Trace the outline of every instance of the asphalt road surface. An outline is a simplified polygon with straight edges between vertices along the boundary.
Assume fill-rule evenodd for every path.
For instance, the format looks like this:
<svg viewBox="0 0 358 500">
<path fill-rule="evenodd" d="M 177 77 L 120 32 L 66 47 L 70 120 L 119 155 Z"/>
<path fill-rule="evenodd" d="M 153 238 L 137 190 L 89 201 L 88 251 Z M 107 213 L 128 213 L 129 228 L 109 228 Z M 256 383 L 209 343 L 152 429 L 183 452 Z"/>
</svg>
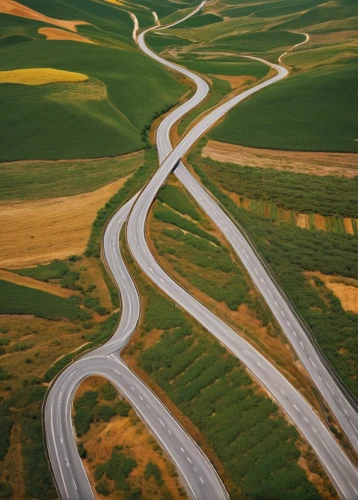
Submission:
<svg viewBox="0 0 358 500">
<path fill-rule="evenodd" d="M 118 354 L 127 342 L 136 327 L 140 312 L 140 304 L 137 290 L 120 254 L 119 245 L 119 234 L 135 198 L 123 206 L 111 220 L 106 229 L 104 240 L 104 249 L 108 267 L 121 290 L 122 308 L 121 320 L 112 338 L 103 346 L 85 355 L 78 361 L 69 366 L 55 381 L 50 390 L 46 401 L 44 415 L 47 449 L 59 493 L 62 499 L 81 500 L 93 499 L 93 493 L 81 460 L 78 454 L 73 432 L 71 412 L 74 395 L 79 384 L 87 377 L 93 375 L 100 375 L 110 380 L 129 401 L 154 434 L 174 463 L 191 498 L 199 500 L 215 499 L 224 500 L 229 497 L 213 466 L 197 445 L 183 429 L 157 398 L 120 358 Z"/>
<path fill-rule="evenodd" d="M 358 499 L 358 480 L 357 471 L 304 399 L 267 360 L 223 322 L 198 302 L 167 276 L 150 254 L 144 235 L 147 213 L 158 190 L 175 166 L 177 176 L 226 236 L 246 266 L 257 286 L 267 301 L 301 359 L 305 359 L 318 379 L 312 377 L 335 413 L 341 417 L 347 434 L 353 443 L 358 425 L 356 415 L 340 390 L 323 365 L 291 310 L 258 258 L 238 229 L 220 208 L 212 197 L 201 187 L 180 162 L 182 156 L 206 130 L 230 109 L 249 95 L 277 81 L 287 75 L 287 69 L 267 62 L 278 72 L 275 76 L 219 107 L 198 123 L 173 151 L 169 139 L 170 127 L 181 117 L 204 99 L 208 92 L 207 83 L 197 75 L 174 64 L 166 62 L 147 48 L 142 33 L 138 38 L 140 47 L 150 56 L 162 63 L 185 74 L 197 83 L 197 91 L 191 99 L 168 115 L 158 128 L 157 141 L 161 167 L 140 195 L 131 213 L 127 229 L 127 239 L 134 257 L 145 272 L 159 287 L 190 313 L 229 348 L 262 382 L 286 411 L 313 447 L 342 498 Z M 151 392 L 128 368 L 115 353 L 123 347 L 136 327 L 140 310 L 140 305 L 137 291 L 120 255 L 118 242 L 119 232 L 135 200 L 133 199 L 116 214 L 107 227 L 104 242 L 104 251 L 107 263 L 121 291 L 122 299 L 122 317 L 116 332 L 107 344 L 88 354 L 65 370 L 56 380 L 49 392 L 45 407 L 45 429 L 49 455 L 61 498 L 92 500 L 93 494 L 76 448 L 71 421 L 71 407 L 76 388 L 83 379 L 92 374 L 102 375 L 111 380 L 120 392 L 125 395 L 157 437 L 176 465 L 192 498 L 205 499 L 227 498 L 226 491 L 212 466 L 197 446 Z M 319 386 L 320 381 L 328 386 Z"/>
<path fill-rule="evenodd" d="M 327 429 L 302 397 L 272 365 L 227 325 L 213 314 L 171 279 L 158 264 L 150 252 L 145 237 L 145 226 L 149 210 L 160 187 L 176 166 L 178 176 L 203 208 L 225 234 L 246 266 L 252 277 L 298 354 L 311 374 L 317 386 L 335 414 L 353 445 L 357 445 L 357 416 L 346 396 L 337 385 L 324 365 L 292 311 L 261 263 L 238 229 L 210 197 L 180 164 L 180 159 L 201 136 L 218 120 L 234 106 L 256 92 L 284 78 L 288 73 L 287 69 L 258 58 L 254 58 L 270 66 L 277 71 L 275 76 L 248 90 L 219 106 L 207 115 L 172 149 L 169 137 L 170 127 L 190 109 L 192 102 L 205 99 L 207 87 L 198 81 L 198 76 L 185 69 L 164 60 L 154 53 L 144 43 L 145 32 L 138 36 L 138 42 L 143 51 L 163 64 L 184 74 L 197 83 L 197 92 L 188 102 L 179 107 L 162 121 L 157 133 L 157 143 L 161 166 L 143 190 L 131 212 L 127 227 L 127 240 L 133 256 L 146 275 L 169 296 L 186 310 L 223 343 L 249 368 L 282 406 L 312 446 L 342 498 L 358 499 L 358 478 L 357 471 Z"/>
</svg>

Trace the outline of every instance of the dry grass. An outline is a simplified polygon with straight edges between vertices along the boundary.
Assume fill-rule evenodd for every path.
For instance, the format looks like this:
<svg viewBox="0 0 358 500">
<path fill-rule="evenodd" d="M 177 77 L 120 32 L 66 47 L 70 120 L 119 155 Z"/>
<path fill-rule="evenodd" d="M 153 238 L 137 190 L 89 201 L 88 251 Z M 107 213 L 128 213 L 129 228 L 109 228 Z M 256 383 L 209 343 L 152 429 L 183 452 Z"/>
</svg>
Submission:
<svg viewBox="0 0 358 500">
<path fill-rule="evenodd" d="M 44 85 L 52 83 L 68 83 L 83 82 L 88 80 L 88 76 L 84 74 L 73 72 L 48 68 L 32 68 L 30 69 L 22 69 L 7 71 L 0 71 L 0 83 L 20 84 L 33 86 L 40 85 Z"/>
<path fill-rule="evenodd" d="M 353 279 L 348 278 L 344 278 L 340 276 L 334 276 L 326 275 L 320 272 L 316 271 L 317 272 L 305 272 L 305 276 L 309 277 L 314 276 L 318 277 L 322 281 L 323 281 L 326 287 L 333 292 L 334 295 L 339 299 L 344 310 L 352 312 L 358 314 L 358 281 Z"/>
<path fill-rule="evenodd" d="M 143 423 L 135 417 L 135 413 L 132 409 L 128 417 L 115 416 L 108 422 L 99 422 L 91 425 L 90 430 L 81 439 L 92 461 L 84 460 L 86 469 L 89 473 L 90 481 L 95 492 L 94 472 L 97 465 L 109 460 L 114 446 L 124 446 L 126 455 L 136 460 L 137 465 L 128 478 L 132 488 L 140 487 L 145 498 L 151 498 L 160 497 L 163 492 L 152 480 L 148 481 L 143 480 L 145 466 L 150 461 L 156 464 L 162 472 L 162 477 L 171 494 L 173 499 L 185 499 L 187 496 L 181 496 L 179 492 L 180 485 L 177 476 L 174 472 L 174 468 L 157 444 L 155 439 Z M 86 379 L 78 388 L 76 396 L 81 396 L 85 392 L 90 390 L 99 392 L 101 386 L 106 382 L 104 378 L 93 376 Z M 98 500 L 106 498 L 96 492 L 95 496 Z M 109 403 L 99 397 L 100 405 Z"/>
<path fill-rule="evenodd" d="M 88 25 L 89 23 L 84 21 L 78 20 L 71 21 L 52 18 L 34 10 L 14 0 L 0 0 L 0 13 L 31 19 L 36 20 L 58 26 L 69 30 L 75 32 L 77 31 L 76 25 Z"/>
<path fill-rule="evenodd" d="M 239 146 L 210 140 L 202 150 L 202 156 L 211 158 L 217 161 L 226 162 L 253 167 L 264 168 L 272 168 L 278 170 L 309 174 L 320 176 L 335 175 L 350 178 L 354 177 L 358 175 L 358 155 L 349 153 L 299 152 L 261 149 Z"/>
<path fill-rule="evenodd" d="M 234 76 L 216 75 L 212 75 L 216 78 L 229 82 L 233 91 L 247 86 L 248 85 L 252 85 L 257 79 L 256 77 L 248 76 Z"/>
<path fill-rule="evenodd" d="M 47 40 L 67 40 L 80 42 L 92 44 L 96 43 L 85 37 L 72 32 L 69 32 L 59 28 L 45 27 L 39 28 L 38 33 L 45 35 Z"/>
<path fill-rule="evenodd" d="M 331 217 L 318 214 L 314 214 L 312 222 L 310 219 L 310 215 L 305 213 L 299 213 L 278 207 L 277 207 L 277 218 L 278 222 L 282 222 L 291 225 L 293 220 L 294 220 L 297 227 L 309 229 L 313 226 L 315 229 L 325 231 L 331 231 L 330 224 Z M 225 190 L 222 188 L 223 192 L 228 196 L 240 207 L 248 211 L 254 211 L 257 200 L 252 200 L 236 193 Z M 355 234 L 353 225 L 353 221 L 358 222 L 358 219 L 346 218 L 342 218 L 345 233 L 353 235 Z M 263 209 L 263 215 L 267 218 L 271 217 L 274 205 L 269 202 L 262 201 Z"/>
<path fill-rule="evenodd" d="M 92 224 L 97 212 L 123 185 L 128 177 L 125 177 L 93 192 L 74 196 L 27 202 L 14 202 L 0 205 L 0 231 L 2 235 L 0 246 L 0 267 L 7 268 L 19 268 L 40 263 L 47 263 L 54 259 L 64 259 L 74 254 L 81 255 L 85 250 L 90 233 Z"/>
<path fill-rule="evenodd" d="M 71 290 L 62 288 L 58 285 L 44 282 L 25 276 L 23 276 L 4 270 L 0 270 L 0 279 L 4 280 L 20 285 L 40 290 L 62 297 L 67 298 L 73 295 L 73 291 Z"/>
</svg>

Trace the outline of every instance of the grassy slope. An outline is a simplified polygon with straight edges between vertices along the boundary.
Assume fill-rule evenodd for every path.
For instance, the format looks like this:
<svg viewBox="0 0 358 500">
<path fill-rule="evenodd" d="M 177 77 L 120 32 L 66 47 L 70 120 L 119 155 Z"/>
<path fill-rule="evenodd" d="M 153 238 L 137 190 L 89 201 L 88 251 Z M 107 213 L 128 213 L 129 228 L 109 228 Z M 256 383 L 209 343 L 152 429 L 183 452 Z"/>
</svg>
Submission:
<svg viewBox="0 0 358 500">
<path fill-rule="evenodd" d="M 277 149 L 296 150 L 306 150 L 358 152 L 358 144 L 355 140 L 355 127 L 358 108 L 354 98 L 354 90 L 358 72 L 356 65 L 350 65 L 346 67 L 333 69 L 327 72 L 320 68 L 293 76 L 272 86 L 230 112 L 225 120 L 215 129 L 211 132 L 210 137 L 217 140 L 248 146 Z"/>
<path fill-rule="evenodd" d="M 27 5 L 53 17 L 87 20 L 96 26 L 82 27 L 77 31 L 100 41 L 107 46 L 65 41 L 47 41 L 33 29 L 34 23 L 11 16 L 2 16 L 7 24 L 5 35 L 19 32 L 28 33 L 36 39 L 28 42 L 7 44 L 2 48 L 0 70 L 39 67 L 50 67 L 86 73 L 91 79 L 85 85 L 69 84 L 49 85 L 29 88 L 21 85 L 2 84 L 0 89 L 1 95 L 2 133 L 5 145 L 0 156 L 1 160 L 33 159 L 86 158 L 121 154 L 143 147 L 141 133 L 145 124 L 150 121 L 153 114 L 167 105 L 175 103 L 183 92 L 184 88 L 158 64 L 149 59 L 135 48 L 132 38 L 132 22 L 127 12 L 111 6 L 83 0 L 77 8 L 56 2 L 27 1 Z M 36 28 L 45 24 L 35 23 Z"/>
<path fill-rule="evenodd" d="M 71 196 L 96 190 L 109 183 L 132 173 L 144 163 L 144 152 L 139 152 L 132 155 L 116 158 L 100 159 L 92 161 L 28 162 L 0 164 L 0 200 L 29 200 L 65 196 Z"/>
<path fill-rule="evenodd" d="M 235 74 L 234 64 L 227 65 L 220 61 L 220 52 L 229 52 L 235 55 L 243 52 L 256 54 L 276 62 L 280 54 L 294 45 L 304 40 L 302 32 L 309 32 L 313 41 L 288 55 L 285 62 L 301 72 L 252 97 L 249 101 L 231 111 L 226 119 L 211 133 L 211 137 L 221 141 L 256 147 L 293 150 L 358 152 L 355 131 L 358 108 L 354 90 L 357 74 L 353 31 L 344 32 L 344 37 L 339 37 L 340 30 L 352 30 L 357 12 L 353 0 L 339 0 L 337 5 L 328 4 L 322 0 L 284 1 L 247 3 L 237 2 L 232 8 L 220 4 L 209 6 L 203 11 L 231 17 L 223 22 L 216 22 L 202 27 L 173 28 L 172 33 L 198 42 L 189 49 L 182 47 L 180 54 L 184 64 L 195 70 L 214 73 L 215 65 L 223 67 L 220 73 Z M 194 53 L 216 55 L 215 63 L 192 59 Z M 332 38 L 320 39 L 320 34 L 331 33 Z"/>
</svg>

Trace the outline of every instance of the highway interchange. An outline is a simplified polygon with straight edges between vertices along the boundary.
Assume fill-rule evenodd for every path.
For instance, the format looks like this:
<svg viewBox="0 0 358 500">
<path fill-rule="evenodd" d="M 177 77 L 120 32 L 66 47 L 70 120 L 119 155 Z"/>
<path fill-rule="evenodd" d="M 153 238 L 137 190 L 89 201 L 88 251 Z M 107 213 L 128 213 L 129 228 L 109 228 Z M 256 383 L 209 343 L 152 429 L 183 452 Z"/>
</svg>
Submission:
<svg viewBox="0 0 358 500">
<path fill-rule="evenodd" d="M 177 177 L 224 234 L 244 264 L 321 393 L 336 416 L 354 447 L 358 449 L 357 414 L 315 350 L 300 322 L 255 252 L 237 227 L 206 191 L 192 176 L 180 161 L 183 156 L 206 130 L 230 109 L 248 96 L 286 76 L 287 69 L 262 60 L 276 70 L 275 76 L 239 95 L 215 109 L 197 124 L 173 150 L 168 133 L 175 122 L 204 99 L 210 89 L 202 78 L 186 69 L 166 61 L 155 54 L 145 44 L 144 37 L 148 30 L 138 36 L 139 47 L 149 56 L 193 79 L 198 89 L 192 98 L 169 114 L 161 123 L 156 134 L 160 167 L 142 191 L 117 212 L 108 225 L 104 237 L 104 253 L 107 264 L 120 290 L 122 301 L 122 317 L 114 336 L 102 347 L 88 354 L 68 367 L 56 380 L 49 391 L 45 407 L 45 430 L 49 456 L 59 492 L 62 498 L 87 500 L 94 497 L 76 447 L 71 420 L 71 406 L 76 389 L 85 377 L 95 374 L 107 377 L 131 403 L 164 447 L 176 465 L 188 492 L 192 498 L 205 499 L 227 498 L 227 492 L 207 458 L 153 394 L 128 368 L 120 358 L 118 353 L 135 329 L 140 315 L 140 303 L 136 288 L 126 268 L 119 251 L 119 233 L 129 213 L 126 235 L 129 247 L 137 263 L 156 285 L 192 315 L 233 352 L 263 384 L 284 409 L 313 448 L 342 498 L 358 499 L 358 472 L 327 429 L 304 399 L 268 361 L 227 325 L 191 296 L 169 277 L 150 253 L 145 237 L 145 228 L 148 212 L 159 188 L 174 169 Z M 191 15 L 201 8 L 201 4 Z"/>
</svg>

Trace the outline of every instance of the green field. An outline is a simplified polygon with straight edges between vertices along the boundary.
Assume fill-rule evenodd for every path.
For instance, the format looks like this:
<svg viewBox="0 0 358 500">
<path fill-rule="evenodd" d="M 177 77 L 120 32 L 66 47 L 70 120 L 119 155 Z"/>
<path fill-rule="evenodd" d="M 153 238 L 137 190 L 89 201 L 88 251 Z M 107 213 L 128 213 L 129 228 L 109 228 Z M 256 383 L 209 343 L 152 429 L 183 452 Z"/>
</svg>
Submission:
<svg viewBox="0 0 358 500">
<path fill-rule="evenodd" d="M 254 199 L 273 202 L 280 208 L 306 213 L 317 213 L 322 215 L 358 218 L 357 196 L 358 190 L 358 175 L 352 179 L 330 176 L 318 176 L 287 172 L 282 172 L 272 169 L 253 168 L 232 164 L 217 162 L 207 158 L 204 160 L 196 157 L 196 161 L 202 167 L 210 178 L 226 190 Z"/>
<path fill-rule="evenodd" d="M 2 116 L 1 129 L 4 144 L 0 156 L 0 160 L 48 159 L 47 160 L 112 156 L 140 149 L 144 146 L 142 132 L 145 125 L 152 120 L 153 115 L 169 105 L 175 104 L 186 89 L 160 65 L 149 58 L 136 48 L 132 39 L 133 23 L 127 12 L 111 5 L 82 0 L 74 6 L 69 2 L 34 0 L 26 0 L 28 6 L 53 17 L 86 20 L 93 25 L 78 27 L 79 32 L 101 44 L 94 45 L 70 41 L 46 40 L 36 30 L 46 24 L 6 15 L 1 16 L 6 26 L 0 30 L 1 37 L 13 37 L 1 47 L 0 70 L 5 70 L 48 67 L 87 74 L 89 78 L 88 82 L 53 84 L 30 87 L 18 84 L 0 84 L 0 111 Z M 18 33 L 30 40 L 22 43 L 18 40 Z"/>
<path fill-rule="evenodd" d="M 307 72 L 298 74 L 277 83 L 273 86 L 264 90 L 252 98 L 231 111 L 223 122 L 210 133 L 211 139 L 253 147 L 289 150 L 358 152 L 358 145 L 355 128 L 358 109 L 355 89 L 358 72 L 356 64 L 327 70 L 320 68 Z"/>
<path fill-rule="evenodd" d="M 193 160 L 193 164 L 202 181 L 233 216 L 247 231 L 280 281 L 284 289 L 311 329 L 318 343 L 335 370 L 353 394 L 358 395 L 358 386 L 356 378 L 356 367 L 358 360 L 357 338 L 358 334 L 358 314 L 344 311 L 339 300 L 323 283 L 319 278 L 314 278 L 314 286 L 304 276 L 304 271 L 318 271 L 327 275 L 337 275 L 358 280 L 358 265 L 356 257 L 358 252 L 358 237 L 342 234 L 335 234 L 308 230 L 272 222 L 259 215 L 240 208 L 226 195 Z"/>
<path fill-rule="evenodd" d="M 315 499 L 320 497 L 312 484 L 308 482 L 304 472 L 297 464 L 299 452 L 295 445 L 298 438 L 297 431 L 279 415 L 277 406 L 265 396 L 259 395 L 250 378 L 239 361 L 226 351 L 215 339 L 208 335 L 200 328 L 187 321 L 177 308 L 173 307 L 174 314 L 168 314 L 164 332 L 158 341 L 148 348 L 141 347 L 142 341 L 131 348 L 138 353 L 140 365 L 180 409 L 200 430 L 223 464 L 226 472 L 234 484 L 230 489 L 230 498 L 256 498 Z M 154 291 L 146 286 L 145 293 L 149 300 L 148 307 L 145 312 L 145 336 L 150 337 L 152 328 L 160 329 L 164 327 L 156 308 L 154 312 L 159 321 L 150 320 L 147 324 L 147 317 L 153 317 L 152 306 L 157 307 Z"/>
<path fill-rule="evenodd" d="M 0 314 L 32 314 L 38 317 L 55 320 L 62 318 L 67 318 L 73 320 L 88 320 L 91 316 L 88 312 L 81 309 L 73 300 L 55 296 L 43 291 L 29 288 L 6 281 L 0 280 L 0 293 L 1 301 Z"/>
<path fill-rule="evenodd" d="M 23 162 L 15 163 L 0 163 L 0 199 L 5 201 L 18 199 L 27 200 L 67 196 L 72 196 L 98 189 L 114 181 L 131 174 L 144 164 L 144 152 L 139 152 L 134 155 L 115 158 L 100 159 L 89 161 Z"/>
<path fill-rule="evenodd" d="M 146 37 L 146 42 L 150 48 L 157 52 L 160 52 L 165 49 L 170 47 L 185 46 L 193 44 L 191 41 L 186 39 L 174 36 L 169 36 L 171 35 L 166 36 L 157 34 L 149 33 Z"/>
<path fill-rule="evenodd" d="M 223 61 L 220 59 L 208 59 L 204 60 L 202 59 L 190 60 L 180 59 L 179 63 L 187 68 L 202 74 L 224 75 L 231 76 L 252 76 L 259 79 L 263 78 L 268 73 L 268 67 L 265 65 L 257 62 L 253 62 L 247 59 L 242 58 L 240 59 L 236 58 L 233 62 Z"/>
</svg>

